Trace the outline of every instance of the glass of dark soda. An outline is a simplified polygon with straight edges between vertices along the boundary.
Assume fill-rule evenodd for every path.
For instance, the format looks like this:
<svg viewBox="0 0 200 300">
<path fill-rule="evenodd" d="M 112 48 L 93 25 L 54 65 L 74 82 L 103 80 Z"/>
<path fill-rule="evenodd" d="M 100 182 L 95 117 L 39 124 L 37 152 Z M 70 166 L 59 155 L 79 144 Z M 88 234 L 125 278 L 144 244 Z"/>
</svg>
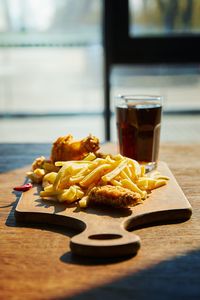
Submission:
<svg viewBox="0 0 200 300">
<path fill-rule="evenodd" d="M 162 107 L 162 96 L 122 95 L 116 98 L 116 118 L 119 148 L 120 153 L 123 155 L 136 160 L 142 164 L 145 164 L 147 170 L 151 170 L 155 168 L 157 164 L 159 152 L 160 134 L 161 125 Z"/>
</svg>

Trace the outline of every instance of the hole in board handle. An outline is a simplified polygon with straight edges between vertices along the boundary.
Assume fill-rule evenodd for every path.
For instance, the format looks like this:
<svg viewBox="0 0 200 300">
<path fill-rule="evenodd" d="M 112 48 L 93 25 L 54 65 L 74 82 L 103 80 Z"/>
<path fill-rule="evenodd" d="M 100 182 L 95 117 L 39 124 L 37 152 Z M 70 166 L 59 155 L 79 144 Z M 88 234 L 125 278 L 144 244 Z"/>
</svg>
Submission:
<svg viewBox="0 0 200 300">
<path fill-rule="evenodd" d="M 90 234 L 89 239 L 96 240 L 104 240 L 117 239 L 122 238 L 122 236 L 118 234 L 93 234 L 95 235 L 91 235 Z"/>
</svg>

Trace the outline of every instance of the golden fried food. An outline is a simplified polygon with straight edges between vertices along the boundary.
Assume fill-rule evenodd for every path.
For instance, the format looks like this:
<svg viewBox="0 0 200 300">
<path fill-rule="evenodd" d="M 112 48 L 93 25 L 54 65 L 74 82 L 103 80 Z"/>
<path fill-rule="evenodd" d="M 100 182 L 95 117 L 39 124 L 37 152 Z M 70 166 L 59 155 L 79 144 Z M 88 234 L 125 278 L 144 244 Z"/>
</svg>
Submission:
<svg viewBox="0 0 200 300">
<path fill-rule="evenodd" d="M 40 156 L 33 161 L 31 171 L 27 173 L 28 178 L 31 179 L 32 182 L 37 183 L 41 183 L 43 180 L 44 175 L 51 172 L 57 172 L 59 171 L 59 167 L 55 166 L 55 165 L 52 161 L 47 159 L 43 156 Z"/>
<path fill-rule="evenodd" d="M 99 148 L 99 139 L 94 136 L 90 135 L 87 137 L 81 140 L 74 140 L 72 135 L 68 135 L 63 137 L 59 137 L 53 144 L 52 150 L 51 153 L 51 160 L 55 162 L 58 161 L 79 160 L 83 159 L 88 153 L 92 152 L 96 152 Z"/>
<path fill-rule="evenodd" d="M 32 169 L 34 172 L 35 169 L 42 168 L 43 164 L 45 161 L 45 157 L 43 156 L 41 156 L 37 158 L 33 161 L 32 165 Z"/>
<path fill-rule="evenodd" d="M 167 184 L 168 177 L 164 176 L 157 171 L 150 174 L 146 174 L 145 166 L 132 159 L 125 157 L 120 154 L 112 155 L 99 152 L 99 139 L 91 135 L 81 140 L 74 140 L 72 134 L 63 137 L 59 137 L 52 146 L 50 159 L 47 159 L 43 156 L 36 158 L 32 165 L 32 170 L 26 174 L 32 182 L 42 184 L 43 190 L 39 193 L 43 200 L 53 200 L 67 203 L 65 204 L 78 203 L 80 208 L 85 208 L 89 206 L 109 206 L 114 208 L 134 206 L 143 202 L 148 196 L 149 192 Z"/>
<path fill-rule="evenodd" d="M 107 185 L 103 186 L 98 186 L 93 188 L 90 192 L 87 199 L 87 205 L 98 205 L 102 206 L 103 205 L 115 207 L 125 207 L 134 206 L 140 203 L 142 203 L 141 195 L 138 193 L 125 188 L 118 186 Z"/>
</svg>

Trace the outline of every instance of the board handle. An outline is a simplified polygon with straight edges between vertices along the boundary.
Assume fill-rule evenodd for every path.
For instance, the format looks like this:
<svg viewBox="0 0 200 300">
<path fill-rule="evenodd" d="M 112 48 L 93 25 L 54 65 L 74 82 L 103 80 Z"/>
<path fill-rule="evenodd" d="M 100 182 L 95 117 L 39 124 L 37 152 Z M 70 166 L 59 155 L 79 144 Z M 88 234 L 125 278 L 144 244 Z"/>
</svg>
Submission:
<svg viewBox="0 0 200 300">
<path fill-rule="evenodd" d="M 125 229 L 121 228 L 119 224 L 115 224 L 117 225 L 112 227 L 109 231 L 107 226 L 104 230 L 100 224 L 99 228 L 95 226 L 97 228 L 91 227 L 87 227 L 84 231 L 77 235 L 73 236 L 70 242 L 70 246 L 72 253 L 83 256 L 92 257 L 108 257 L 131 256 L 135 255 L 140 247 L 140 238 L 136 235 L 125 230 Z"/>
</svg>

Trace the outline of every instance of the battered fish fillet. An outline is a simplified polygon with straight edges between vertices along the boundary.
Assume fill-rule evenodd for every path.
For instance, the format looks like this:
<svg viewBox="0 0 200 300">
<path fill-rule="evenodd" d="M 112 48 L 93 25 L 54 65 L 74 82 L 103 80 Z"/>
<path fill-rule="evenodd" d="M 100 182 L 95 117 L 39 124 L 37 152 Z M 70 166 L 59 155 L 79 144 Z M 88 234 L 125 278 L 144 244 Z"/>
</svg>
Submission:
<svg viewBox="0 0 200 300">
<path fill-rule="evenodd" d="M 143 202 L 139 193 L 133 192 L 128 189 L 118 186 L 106 185 L 104 186 L 94 187 L 90 192 L 88 196 L 87 202 L 88 206 L 93 205 L 103 205 L 115 207 L 123 207 L 134 206 L 138 204 Z"/>
<path fill-rule="evenodd" d="M 51 154 L 51 159 L 53 162 L 58 161 L 79 160 L 83 159 L 89 152 L 95 152 L 100 148 L 99 145 L 99 139 L 94 136 L 90 135 L 87 137 L 81 140 L 74 140 L 72 135 L 68 135 L 63 137 L 59 137 L 53 144 Z"/>
</svg>

